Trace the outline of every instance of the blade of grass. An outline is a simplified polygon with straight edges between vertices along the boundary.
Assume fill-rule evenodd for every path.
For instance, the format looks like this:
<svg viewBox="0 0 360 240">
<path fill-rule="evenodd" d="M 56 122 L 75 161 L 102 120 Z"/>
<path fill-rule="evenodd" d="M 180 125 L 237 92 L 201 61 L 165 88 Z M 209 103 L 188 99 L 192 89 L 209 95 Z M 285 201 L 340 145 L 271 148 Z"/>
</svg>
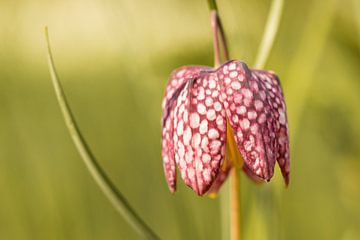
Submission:
<svg viewBox="0 0 360 240">
<path fill-rule="evenodd" d="M 100 188 L 116 209 L 133 228 L 137 232 L 145 239 L 160 239 L 152 230 L 141 218 L 130 205 L 128 201 L 112 182 L 105 172 L 101 167 L 92 153 L 91 150 L 83 137 L 73 116 L 57 74 L 51 50 L 49 36 L 47 26 L 45 29 L 45 35 L 47 44 L 48 56 L 47 54 L 48 60 L 49 70 L 57 99 L 60 107 L 67 127 L 74 143 L 79 153 L 91 175 Z"/>
<path fill-rule="evenodd" d="M 256 59 L 255 64 L 255 68 L 262 69 L 265 65 L 270 53 L 277 33 L 281 18 L 283 9 L 283 6 L 284 0 L 273 0 L 271 6 L 267 20 L 265 28 L 259 48 Z"/>
</svg>

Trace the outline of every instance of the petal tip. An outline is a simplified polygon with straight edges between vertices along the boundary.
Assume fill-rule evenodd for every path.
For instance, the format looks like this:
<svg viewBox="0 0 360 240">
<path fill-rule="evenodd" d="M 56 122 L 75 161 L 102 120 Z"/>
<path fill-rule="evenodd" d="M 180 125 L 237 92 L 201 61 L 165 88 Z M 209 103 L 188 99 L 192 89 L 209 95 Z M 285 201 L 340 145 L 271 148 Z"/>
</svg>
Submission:
<svg viewBox="0 0 360 240">
<path fill-rule="evenodd" d="M 290 176 L 289 175 L 291 174 L 287 174 L 284 178 L 285 183 L 285 187 L 288 188 L 290 183 Z"/>
</svg>

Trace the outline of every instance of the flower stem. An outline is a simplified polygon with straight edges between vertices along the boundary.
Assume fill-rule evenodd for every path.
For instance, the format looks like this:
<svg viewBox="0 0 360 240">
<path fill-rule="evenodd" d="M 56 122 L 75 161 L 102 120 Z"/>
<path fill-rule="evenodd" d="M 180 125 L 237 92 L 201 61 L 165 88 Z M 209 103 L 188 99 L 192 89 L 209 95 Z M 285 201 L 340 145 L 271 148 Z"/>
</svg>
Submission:
<svg viewBox="0 0 360 240">
<path fill-rule="evenodd" d="M 221 44 L 221 49 L 222 47 L 224 61 L 228 61 L 230 59 L 227 41 L 226 36 L 220 17 L 219 17 L 217 9 L 213 9 L 210 4 L 209 7 L 211 11 L 210 12 L 210 19 L 213 38 L 214 59 L 214 66 L 217 67 L 221 64 L 221 53 L 219 44 L 220 42 Z M 220 34 L 221 40 L 219 43 L 219 33 Z M 207 1 L 210 2 L 212 1 Z"/>
<path fill-rule="evenodd" d="M 218 14 L 217 15 L 217 19 L 218 25 L 220 32 L 220 34 L 222 41 L 221 41 L 222 43 L 223 50 L 225 61 L 231 60 L 230 59 L 228 47 L 226 36 L 222 23 Z"/>
<path fill-rule="evenodd" d="M 220 58 L 220 51 L 218 33 L 218 22 L 217 11 L 215 10 L 211 10 L 210 15 L 211 26 L 212 30 L 213 38 L 214 59 L 214 66 L 216 67 L 220 66 L 221 59 Z"/>
<path fill-rule="evenodd" d="M 208 0 L 208 5 L 210 10 L 213 10 L 218 11 L 217 7 L 216 0 Z"/>
<path fill-rule="evenodd" d="M 240 196 L 239 175 L 237 167 L 233 167 L 230 174 L 230 209 L 229 207 L 230 215 L 230 232 L 231 240 L 240 240 Z M 208 0 L 209 7 L 210 11 L 210 17 L 213 37 L 214 59 L 214 63 L 216 68 L 221 64 L 219 40 L 219 31 L 221 38 L 221 48 L 222 46 L 224 60 L 227 61 L 230 59 L 226 36 L 221 20 L 218 14 L 217 7 L 215 0 Z"/>
<path fill-rule="evenodd" d="M 273 0 L 271 6 L 267 20 L 265 28 L 260 45 L 255 62 L 255 68 L 260 69 L 264 68 L 265 65 L 268 58 L 276 36 L 279 26 L 282 14 L 284 0 Z"/>
<path fill-rule="evenodd" d="M 230 174 L 230 203 L 231 233 L 231 240 L 240 240 L 240 213 L 241 209 L 240 204 L 240 194 L 239 177 L 239 173 L 237 167 L 233 167 Z"/>
<path fill-rule="evenodd" d="M 56 96 L 64 118 L 67 127 L 70 133 L 72 139 L 86 166 L 97 184 L 116 209 L 133 228 L 145 239 L 160 239 L 145 222 L 141 218 L 130 205 L 126 198 L 121 193 L 112 182 L 105 172 L 101 167 L 94 156 L 84 138 L 82 135 L 70 109 L 56 71 L 54 61 L 52 55 L 47 26 L 45 29 L 45 35 L 47 44 L 49 69 L 50 73 Z"/>
</svg>

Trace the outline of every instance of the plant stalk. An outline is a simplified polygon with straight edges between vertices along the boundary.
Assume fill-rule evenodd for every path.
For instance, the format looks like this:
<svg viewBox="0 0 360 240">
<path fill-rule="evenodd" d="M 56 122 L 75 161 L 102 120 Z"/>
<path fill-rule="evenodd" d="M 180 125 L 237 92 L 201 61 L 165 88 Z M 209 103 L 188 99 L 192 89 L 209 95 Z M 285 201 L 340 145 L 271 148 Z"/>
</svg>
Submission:
<svg viewBox="0 0 360 240">
<path fill-rule="evenodd" d="M 263 68 L 268 60 L 280 23 L 281 17 L 283 10 L 284 0 L 273 0 L 271 6 L 262 38 L 256 58 L 255 64 L 255 68 Z M 221 57 L 219 39 L 219 31 L 221 38 L 221 45 L 223 52 L 225 62 L 230 59 L 226 37 L 222 23 L 218 13 L 217 5 L 215 0 L 208 0 L 208 3 L 210 11 L 211 24 L 213 37 L 214 59 L 215 68 L 221 64 Z M 240 190 L 238 169 L 235 167 L 231 170 L 230 177 L 230 226 L 231 240 L 240 240 Z"/>
<path fill-rule="evenodd" d="M 160 239 L 133 209 L 128 201 L 116 187 L 99 164 L 85 140 L 76 122 L 66 98 L 57 74 L 51 50 L 47 26 L 45 29 L 45 34 L 47 45 L 49 70 L 54 88 L 56 96 L 66 124 L 72 139 L 80 155 L 91 175 L 100 188 L 115 208 L 134 229 L 145 239 L 153 240 L 154 239 Z"/>
<path fill-rule="evenodd" d="M 218 22 L 217 11 L 215 10 L 211 10 L 210 15 L 210 19 L 212 32 L 213 42 L 214 60 L 214 64 L 215 68 L 219 67 L 221 62 L 220 55 L 219 39 L 218 28 Z"/>
<path fill-rule="evenodd" d="M 230 178 L 230 208 L 231 228 L 231 232 L 230 237 L 231 235 L 231 240 L 240 240 L 240 213 L 241 209 L 240 204 L 240 194 L 239 175 L 238 168 L 234 167 L 231 169 Z"/>
<path fill-rule="evenodd" d="M 213 39 L 214 59 L 214 64 L 215 68 L 220 66 L 222 62 L 227 61 L 230 59 L 227 41 L 225 32 L 220 18 L 218 14 L 217 10 L 211 10 L 210 14 L 210 18 L 212 33 Z M 221 61 L 221 48 L 223 52 L 223 61 Z M 219 34 L 220 36 L 220 40 L 222 41 L 219 41 Z"/>
<path fill-rule="evenodd" d="M 223 51 L 223 55 L 224 61 L 228 61 L 230 59 L 226 36 L 221 20 L 218 14 L 217 7 L 215 0 L 208 0 L 210 11 L 210 17 L 212 32 L 213 39 L 214 59 L 214 64 L 216 68 L 222 63 L 221 59 L 221 55 L 219 37 L 220 32 L 221 46 Z M 231 240 L 240 240 L 240 196 L 239 175 L 237 167 L 233 167 L 230 174 L 230 206 L 229 210 L 230 212 L 230 232 Z"/>
</svg>

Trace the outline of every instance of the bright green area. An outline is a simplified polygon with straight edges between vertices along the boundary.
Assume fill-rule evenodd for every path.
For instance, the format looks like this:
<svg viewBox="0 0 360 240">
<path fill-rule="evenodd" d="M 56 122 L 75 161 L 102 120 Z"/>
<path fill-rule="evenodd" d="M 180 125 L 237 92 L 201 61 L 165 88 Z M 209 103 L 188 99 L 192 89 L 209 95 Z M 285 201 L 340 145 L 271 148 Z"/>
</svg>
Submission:
<svg viewBox="0 0 360 240">
<path fill-rule="evenodd" d="M 46 62 L 46 47 L 43 30 L 48 24 L 57 69 L 72 109 L 83 133 L 94 153 L 117 186 L 147 223 L 164 239 L 221 239 L 222 232 L 220 199 L 199 198 L 179 181 L 179 191 L 174 196 L 169 193 L 164 179 L 160 153 L 160 105 L 168 74 L 176 67 L 188 64 L 213 64 L 212 47 L 207 2 L 184 0 L 129 1 L 71 0 L 56 1 L 34 0 L 30 1 L 0 0 L 0 239 L 139 239 L 137 235 L 113 208 L 90 176 L 74 147 L 66 128 L 53 91 Z M 290 187 L 284 190 L 278 171 L 275 179 L 265 186 L 255 186 L 242 176 L 242 207 L 243 239 L 310 239 L 351 240 L 360 238 L 360 32 L 359 5 L 356 0 L 303 1 L 285 1 L 283 19 L 267 67 L 277 72 L 282 81 L 287 101 L 291 140 L 292 171 Z M 218 5 L 228 37 L 232 57 L 245 60 L 251 66 L 254 61 L 271 1 L 219 0 Z"/>
</svg>

